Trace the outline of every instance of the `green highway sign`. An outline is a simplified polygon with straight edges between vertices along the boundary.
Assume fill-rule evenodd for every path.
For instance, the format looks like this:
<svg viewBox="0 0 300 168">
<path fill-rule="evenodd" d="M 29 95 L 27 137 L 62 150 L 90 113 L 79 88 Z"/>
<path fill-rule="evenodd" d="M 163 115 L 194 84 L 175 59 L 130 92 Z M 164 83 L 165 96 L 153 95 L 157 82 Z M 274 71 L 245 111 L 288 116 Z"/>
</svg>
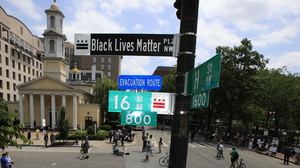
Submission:
<svg viewBox="0 0 300 168">
<path fill-rule="evenodd" d="M 190 71 L 186 73 L 185 80 L 185 87 L 184 91 L 185 95 L 188 95 L 206 90 L 214 88 L 219 86 L 220 73 L 221 65 L 221 52 L 197 67 Z"/>
<path fill-rule="evenodd" d="M 190 107 L 191 109 L 200 108 L 204 108 L 208 107 L 209 103 L 209 100 L 210 90 L 205 90 L 205 91 L 192 94 L 191 99 Z"/>
<path fill-rule="evenodd" d="M 122 111 L 121 116 L 121 125 L 133 125 L 150 126 L 156 126 L 157 120 L 157 113 L 155 112 L 137 111 Z"/>
<path fill-rule="evenodd" d="M 108 112 L 112 112 L 133 111 L 147 111 L 156 112 L 159 114 L 171 114 L 173 111 L 174 98 L 174 94 L 172 93 L 154 92 L 148 92 L 140 93 L 142 92 L 122 91 L 116 91 L 110 90 L 109 93 L 108 108 Z"/>
</svg>

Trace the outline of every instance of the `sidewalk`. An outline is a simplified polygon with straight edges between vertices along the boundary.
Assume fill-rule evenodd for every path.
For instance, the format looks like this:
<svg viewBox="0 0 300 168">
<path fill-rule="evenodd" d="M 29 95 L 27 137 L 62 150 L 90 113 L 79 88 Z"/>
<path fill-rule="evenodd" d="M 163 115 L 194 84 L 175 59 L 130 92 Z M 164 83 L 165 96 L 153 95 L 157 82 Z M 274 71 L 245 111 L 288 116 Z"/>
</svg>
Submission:
<svg viewBox="0 0 300 168">
<path fill-rule="evenodd" d="M 39 134 L 39 138 L 37 141 L 36 137 L 36 133 L 35 130 L 31 130 L 31 140 L 33 143 L 33 144 L 29 146 L 45 146 L 44 141 L 44 135 L 41 131 Z M 110 147 L 114 144 L 113 143 L 109 143 L 109 139 L 104 139 L 106 140 L 89 140 L 89 143 L 91 147 Z M 65 145 L 65 147 L 78 147 L 76 146 L 80 147 L 80 141 L 79 143 L 78 141 L 79 145 L 77 145 L 75 144 L 75 140 L 69 140 L 66 142 L 73 142 L 72 145 Z M 50 140 L 50 134 L 52 133 L 55 135 L 59 133 L 56 131 L 47 131 L 49 139 L 48 144 L 49 147 L 51 147 Z M 134 145 L 136 142 L 136 136 L 133 141 L 133 142 L 124 141 L 124 145 L 127 146 Z M 22 145 L 23 146 L 28 146 L 28 144 L 23 144 L 23 141 L 19 139 L 17 139 L 18 144 Z M 57 140 L 54 142 L 62 142 L 62 140 Z M 23 134 L 26 136 L 27 136 L 27 131 Z M 12 139 L 15 140 L 15 138 Z"/>
</svg>

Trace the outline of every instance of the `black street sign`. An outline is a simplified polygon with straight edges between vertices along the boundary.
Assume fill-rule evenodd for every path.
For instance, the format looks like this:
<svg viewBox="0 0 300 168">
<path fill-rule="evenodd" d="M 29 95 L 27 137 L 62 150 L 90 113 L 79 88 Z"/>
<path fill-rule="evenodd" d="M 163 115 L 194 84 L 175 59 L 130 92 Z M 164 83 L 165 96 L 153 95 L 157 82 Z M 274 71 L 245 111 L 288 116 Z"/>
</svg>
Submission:
<svg viewBox="0 0 300 168">
<path fill-rule="evenodd" d="M 172 34 L 75 34 L 75 55 L 123 55 L 146 56 L 173 56 L 173 51 L 174 35 Z"/>
</svg>

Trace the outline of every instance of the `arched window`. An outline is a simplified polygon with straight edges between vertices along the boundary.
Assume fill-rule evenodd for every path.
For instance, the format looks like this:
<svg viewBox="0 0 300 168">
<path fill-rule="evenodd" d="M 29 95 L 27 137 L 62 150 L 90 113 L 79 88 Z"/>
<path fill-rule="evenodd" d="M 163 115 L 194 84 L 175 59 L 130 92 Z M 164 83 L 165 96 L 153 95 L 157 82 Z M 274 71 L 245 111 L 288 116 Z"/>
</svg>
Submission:
<svg viewBox="0 0 300 168">
<path fill-rule="evenodd" d="M 54 40 L 50 40 L 50 51 L 55 51 L 54 42 L 55 44 Z"/>
<path fill-rule="evenodd" d="M 55 27 L 55 18 L 56 17 L 52 16 L 50 18 L 50 27 Z"/>
</svg>

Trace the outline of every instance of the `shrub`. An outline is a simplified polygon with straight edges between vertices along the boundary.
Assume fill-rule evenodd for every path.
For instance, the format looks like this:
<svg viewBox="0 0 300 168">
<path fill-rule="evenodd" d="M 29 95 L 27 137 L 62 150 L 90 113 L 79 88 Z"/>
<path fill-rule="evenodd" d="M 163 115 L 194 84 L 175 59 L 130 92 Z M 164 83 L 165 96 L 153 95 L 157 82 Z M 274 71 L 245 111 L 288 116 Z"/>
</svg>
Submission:
<svg viewBox="0 0 300 168">
<path fill-rule="evenodd" d="M 112 126 L 110 125 L 101 125 L 100 128 L 100 130 L 104 130 L 108 131 L 112 129 Z"/>
<path fill-rule="evenodd" d="M 96 134 L 95 133 L 95 127 L 93 124 L 91 127 L 90 125 L 87 129 L 87 133 L 90 135 Z M 99 130 L 98 126 L 97 128 L 96 126 L 96 132 L 100 131 Z"/>
<path fill-rule="evenodd" d="M 97 136 L 99 140 L 104 140 L 104 139 L 109 137 L 109 133 L 111 133 L 109 131 L 101 130 L 97 132 Z"/>
</svg>

